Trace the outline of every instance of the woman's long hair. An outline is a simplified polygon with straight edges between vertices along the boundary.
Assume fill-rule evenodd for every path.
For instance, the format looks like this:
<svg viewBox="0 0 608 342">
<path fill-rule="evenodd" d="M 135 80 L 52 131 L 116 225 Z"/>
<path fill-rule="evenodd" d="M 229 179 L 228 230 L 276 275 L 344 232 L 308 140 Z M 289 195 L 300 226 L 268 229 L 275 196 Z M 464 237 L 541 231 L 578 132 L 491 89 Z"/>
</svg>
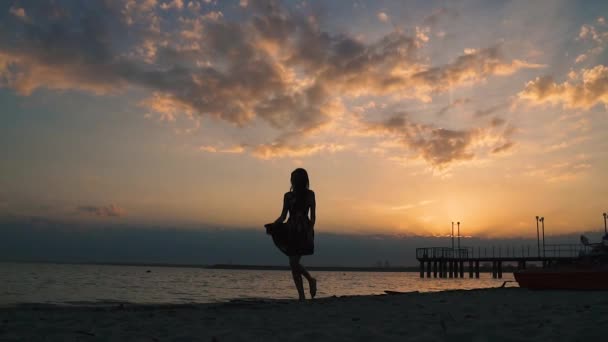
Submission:
<svg viewBox="0 0 608 342">
<path fill-rule="evenodd" d="M 309 187 L 309 179 L 308 174 L 306 170 L 302 168 L 296 168 L 291 174 L 291 191 L 295 194 L 296 202 L 301 204 L 305 202 Z"/>
</svg>

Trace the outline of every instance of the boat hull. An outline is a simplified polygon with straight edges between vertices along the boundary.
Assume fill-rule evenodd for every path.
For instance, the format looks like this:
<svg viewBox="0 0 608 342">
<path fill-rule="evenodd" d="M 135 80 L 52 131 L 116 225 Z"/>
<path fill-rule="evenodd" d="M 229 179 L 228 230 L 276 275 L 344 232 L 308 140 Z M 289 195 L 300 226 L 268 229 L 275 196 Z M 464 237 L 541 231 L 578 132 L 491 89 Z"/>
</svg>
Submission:
<svg viewBox="0 0 608 342">
<path fill-rule="evenodd" d="M 608 290 L 608 270 L 528 270 L 514 273 L 514 277 L 522 288 L 535 289 L 539 290 L 544 289 L 557 289 L 580 290 Z"/>
</svg>

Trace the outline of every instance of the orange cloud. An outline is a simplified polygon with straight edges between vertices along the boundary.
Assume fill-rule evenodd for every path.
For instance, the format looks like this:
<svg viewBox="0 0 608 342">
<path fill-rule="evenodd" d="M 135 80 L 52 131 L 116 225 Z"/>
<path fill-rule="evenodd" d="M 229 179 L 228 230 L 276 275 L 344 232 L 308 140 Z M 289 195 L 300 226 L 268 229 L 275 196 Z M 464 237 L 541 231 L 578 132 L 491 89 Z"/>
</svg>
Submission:
<svg viewBox="0 0 608 342">
<path fill-rule="evenodd" d="M 345 149 L 345 145 L 335 144 L 325 144 L 323 143 L 313 144 L 291 145 L 280 142 L 276 142 L 271 144 L 262 144 L 255 147 L 251 152 L 253 156 L 262 159 L 269 159 L 291 157 L 290 158 L 308 156 L 322 152 L 334 153 Z"/>
<path fill-rule="evenodd" d="M 590 69 L 582 69 L 579 73 L 575 73 L 570 81 L 566 81 L 562 83 L 557 83 L 549 76 L 539 77 L 527 83 L 523 91 L 518 94 L 520 99 L 526 100 L 533 104 L 541 104 L 545 103 L 556 104 L 562 103 L 566 108 L 577 108 L 588 109 L 598 104 L 608 105 L 608 67 L 602 65 L 598 65 Z"/>
<path fill-rule="evenodd" d="M 414 85 L 425 87 L 428 92 L 446 91 L 452 87 L 466 83 L 480 81 L 492 75 L 504 76 L 512 74 L 521 69 L 533 69 L 546 67 L 546 65 L 530 63 L 516 59 L 510 62 L 505 61 L 501 54 L 500 47 L 496 46 L 490 48 L 468 51 L 463 55 L 459 56 L 454 62 L 438 67 L 433 67 L 415 74 L 411 78 Z"/>
<path fill-rule="evenodd" d="M 184 6 L 183 0 L 171 0 L 170 2 L 166 2 L 161 4 L 160 6 L 163 10 L 167 10 L 172 9 L 181 10 Z"/>
<path fill-rule="evenodd" d="M 40 88 L 63 90 L 74 89 L 100 94 L 115 94 L 130 89 L 142 90 L 145 97 L 139 104 L 165 121 L 174 121 L 178 115 L 213 117 L 244 128 L 261 121 L 278 131 L 279 139 L 272 143 L 260 145 L 251 152 L 261 158 L 305 155 L 334 149 L 322 144 L 295 144 L 294 138 L 317 133 L 335 126 L 345 113 L 343 102 L 371 96 L 387 96 L 431 102 L 431 96 L 464 85 L 480 82 L 492 76 L 504 77 L 522 69 L 539 68 L 544 66 L 505 57 L 500 46 L 468 50 L 447 64 L 429 67 L 426 60 L 420 58 L 421 44 L 429 39 L 431 27 L 442 17 L 456 15 L 450 11 L 441 9 L 411 36 L 402 31 L 394 31 L 368 43 L 345 34 L 324 31 L 314 18 L 278 5 L 262 6 L 258 3 L 251 3 L 251 14 L 238 22 L 226 20 L 220 12 L 210 10 L 193 17 L 189 10 L 177 19 L 177 25 L 162 25 L 165 9 L 183 9 L 185 2 L 177 0 L 159 2 L 148 0 L 141 2 L 98 2 L 94 11 L 87 11 L 83 20 L 75 21 L 53 18 L 46 21 L 10 22 L 17 27 L 0 37 L 0 85 L 12 88 L 24 96 Z M 478 134 L 476 129 L 453 130 L 422 126 L 419 133 L 404 141 L 432 165 L 442 165 L 454 160 L 467 160 L 473 156 L 468 150 Z M 116 32 L 129 32 L 131 38 L 127 41 L 116 36 Z M 501 151 L 511 146 L 503 141 Z M 416 125 L 409 124 L 402 128 L 415 129 Z M 22 36 L 16 32 L 29 32 Z"/>
<path fill-rule="evenodd" d="M 244 152 L 245 148 L 242 146 L 237 145 L 230 147 L 224 148 L 216 146 L 210 145 L 204 145 L 199 147 L 199 150 L 204 152 L 215 153 L 216 153 L 239 154 Z"/>
<path fill-rule="evenodd" d="M 389 22 L 389 16 L 384 12 L 378 12 L 377 15 L 378 20 L 379 20 L 384 23 Z"/>
</svg>

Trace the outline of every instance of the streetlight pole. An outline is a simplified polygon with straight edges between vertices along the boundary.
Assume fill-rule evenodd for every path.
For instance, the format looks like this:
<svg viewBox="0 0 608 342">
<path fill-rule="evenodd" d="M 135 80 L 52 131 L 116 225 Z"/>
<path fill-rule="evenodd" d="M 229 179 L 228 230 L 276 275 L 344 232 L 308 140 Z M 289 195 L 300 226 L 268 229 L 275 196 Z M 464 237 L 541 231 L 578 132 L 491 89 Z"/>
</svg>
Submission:
<svg viewBox="0 0 608 342">
<path fill-rule="evenodd" d="M 458 230 L 458 248 L 460 251 L 460 229 L 459 231 L 460 222 L 457 222 Z"/>
<path fill-rule="evenodd" d="M 536 216 L 537 235 L 537 246 L 538 256 L 540 259 L 540 243 L 539 226 L 539 216 Z"/>
<path fill-rule="evenodd" d="M 452 250 L 454 250 L 454 222 L 452 222 L 452 227 L 451 238 L 452 246 Z"/>
<path fill-rule="evenodd" d="M 545 236 L 544 221 L 544 217 L 541 217 L 540 220 L 542 224 L 542 237 L 543 253 L 543 257 L 545 257 Z"/>
</svg>

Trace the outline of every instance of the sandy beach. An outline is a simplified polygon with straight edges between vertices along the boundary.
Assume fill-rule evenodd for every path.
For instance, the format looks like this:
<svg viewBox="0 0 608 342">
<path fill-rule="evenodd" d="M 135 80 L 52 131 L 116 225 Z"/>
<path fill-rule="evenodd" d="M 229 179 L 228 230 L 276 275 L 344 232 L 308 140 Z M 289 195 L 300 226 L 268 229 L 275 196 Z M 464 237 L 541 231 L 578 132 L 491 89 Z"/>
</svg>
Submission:
<svg viewBox="0 0 608 342">
<path fill-rule="evenodd" d="M 70 306 L 26 305 L 0 308 L 0 341 L 324 341 L 480 341 L 573 341 L 604 340 L 608 323 L 608 297 L 605 292 L 584 292 L 562 291 L 536 292 L 518 288 L 466 290 L 431 293 L 409 293 L 389 295 L 320 298 L 303 303 L 289 300 L 237 300 L 226 303 L 183 305 L 139 305 L 131 304 L 99 306 Z"/>
</svg>

